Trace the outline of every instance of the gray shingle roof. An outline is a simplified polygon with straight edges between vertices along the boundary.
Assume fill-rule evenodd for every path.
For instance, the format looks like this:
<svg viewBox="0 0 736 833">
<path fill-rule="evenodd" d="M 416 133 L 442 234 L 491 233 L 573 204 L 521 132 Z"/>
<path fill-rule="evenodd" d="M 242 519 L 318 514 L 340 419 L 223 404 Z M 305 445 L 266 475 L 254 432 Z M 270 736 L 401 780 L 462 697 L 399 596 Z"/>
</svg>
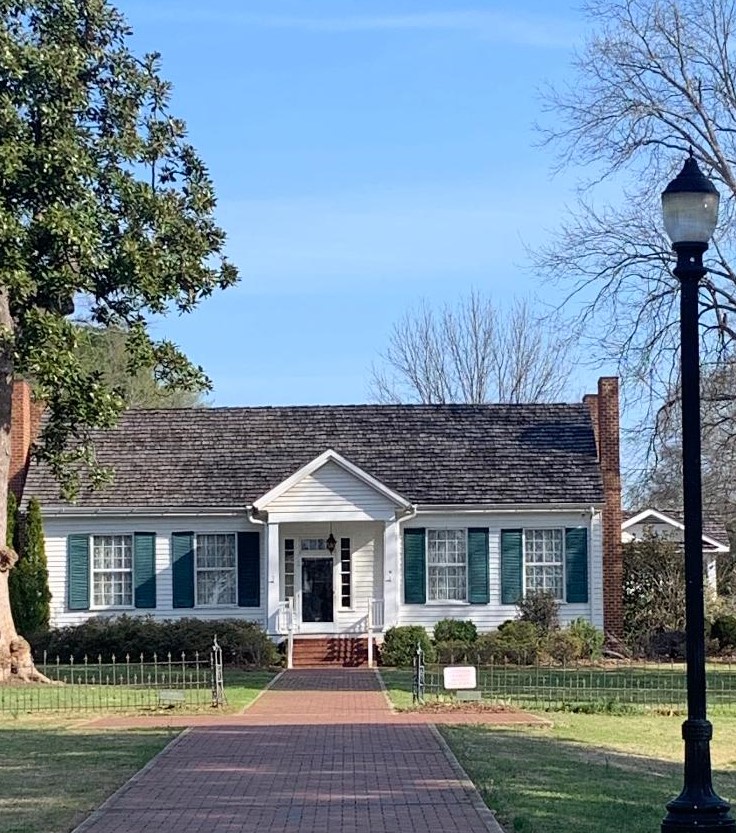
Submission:
<svg viewBox="0 0 736 833">
<path fill-rule="evenodd" d="M 584 405 L 537 404 L 521 405 L 374 406 L 370 405 L 228 408 L 128 411 L 115 429 L 95 433 L 98 461 L 115 469 L 114 482 L 101 491 L 82 490 L 76 505 L 83 507 L 163 508 L 248 505 L 330 447 L 414 504 L 477 504 L 602 503 L 602 485 L 589 413 Z M 24 497 L 36 496 L 47 509 L 63 502 L 45 466 L 33 463 L 29 471 Z"/>
<path fill-rule="evenodd" d="M 725 546 L 729 546 L 729 536 L 725 524 L 720 520 L 704 515 L 702 520 L 703 534 L 712 539 Z M 684 524 L 684 511 L 680 508 L 671 508 L 647 507 L 647 509 L 653 509 L 679 523 Z M 636 511 L 626 510 L 622 516 L 624 521 L 631 519 L 646 509 L 640 509 Z"/>
</svg>

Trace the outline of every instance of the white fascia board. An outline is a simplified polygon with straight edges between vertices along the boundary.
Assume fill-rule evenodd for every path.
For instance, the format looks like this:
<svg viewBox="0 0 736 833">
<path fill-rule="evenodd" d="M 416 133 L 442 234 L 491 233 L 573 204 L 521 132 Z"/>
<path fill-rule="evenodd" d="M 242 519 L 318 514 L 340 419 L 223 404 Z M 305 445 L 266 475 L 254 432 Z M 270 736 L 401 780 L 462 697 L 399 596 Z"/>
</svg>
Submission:
<svg viewBox="0 0 736 833">
<path fill-rule="evenodd" d="M 254 507 L 258 512 L 267 509 L 268 505 L 305 478 L 313 474 L 329 462 L 333 462 L 382 495 L 402 509 L 408 509 L 412 507 L 409 501 L 390 489 L 366 472 L 343 457 L 332 449 L 328 449 L 254 502 Z"/>
<path fill-rule="evenodd" d="M 708 544 L 712 548 L 711 552 L 716 553 L 726 553 L 730 552 L 730 547 L 704 534 L 702 536 L 702 540 L 704 544 Z"/>
<path fill-rule="evenodd" d="M 674 519 L 655 509 L 646 509 L 622 523 L 622 529 L 626 529 L 636 524 L 641 523 L 647 519 L 653 518 L 661 522 L 672 526 L 677 529 L 684 530 L 684 524 Z"/>
<path fill-rule="evenodd" d="M 595 512 L 603 509 L 605 504 L 577 503 L 567 503 L 551 504 L 480 504 L 476 505 L 452 504 L 433 505 L 429 504 L 418 504 L 416 508 L 416 514 L 435 514 L 444 512 L 462 514 L 479 514 L 484 513 L 515 514 L 547 512 L 555 513 L 566 512 Z"/>
<path fill-rule="evenodd" d="M 42 514 L 44 518 L 61 517 L 145 517 L 149 518 L 164 517 L 200 517 L 209 516 L 228 517 L 247 516 L 247 510 L 246 506 L 232 507 L 88 507 L 64 506 L 42 506 Z"/>
</svg>

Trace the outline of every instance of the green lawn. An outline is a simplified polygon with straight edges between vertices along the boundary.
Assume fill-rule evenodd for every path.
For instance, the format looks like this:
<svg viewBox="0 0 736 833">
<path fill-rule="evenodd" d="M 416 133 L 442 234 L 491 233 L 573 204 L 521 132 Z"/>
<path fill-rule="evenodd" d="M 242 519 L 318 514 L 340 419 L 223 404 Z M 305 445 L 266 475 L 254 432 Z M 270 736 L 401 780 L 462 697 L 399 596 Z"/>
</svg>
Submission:
<svg viewBox="0 0 736 833">
<path fill-rule="evenodd" d="M 634 715 L 624 716 L 544 713 L 554 724 L 552 728 L 503 730 L 481 727 L 444 727 L 440 729 L 459 760 L 509 833 L 609 833 L 614 830 L 630 833 L 649 833 L 659 829 L 667 801 L 681 790 L 683 745 L 680 733 L 681 717 Z M 724 798 L 736 797 L 736 717 L 722 717 L 714 719 L 715 737 L 712 746 L 714 786 Z"/>
<path fill-rule="evenodd" d="M 177 733 L 167 730 L 109 732 L 77 728 L 58 719 L 52 722 L 9 721 L 0 726 L 0 784 L 0 829 L 5 833 L 65 833 L 71 830 L 109 795 L 165 746 Z"/>
</svg>

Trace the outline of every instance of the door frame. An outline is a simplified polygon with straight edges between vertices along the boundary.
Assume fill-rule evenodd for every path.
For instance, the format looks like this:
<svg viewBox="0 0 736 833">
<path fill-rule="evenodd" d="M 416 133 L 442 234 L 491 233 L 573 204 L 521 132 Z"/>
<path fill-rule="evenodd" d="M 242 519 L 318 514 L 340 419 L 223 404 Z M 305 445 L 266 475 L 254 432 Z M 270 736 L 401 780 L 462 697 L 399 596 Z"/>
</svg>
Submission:
<svg viewBox="0 0 736 833">
<path fill-rule="evenodd" d="M 335 554 L 319 550 L 310 552 L 299 552 L 298 558 L 295 552 L 295 592 L 298 602 L 298 623 L 299 633 L 333 633 L 337 631 L 337 617 L 335 571 Z M 303 590 L 302 586 L 303 570 L 302 564 L 306 560 L 315 560 L 317 559 L 330 560 L 332 564 L 332 600 L 333 622 L 304 622 L 303 617 Z"/>
</svg>

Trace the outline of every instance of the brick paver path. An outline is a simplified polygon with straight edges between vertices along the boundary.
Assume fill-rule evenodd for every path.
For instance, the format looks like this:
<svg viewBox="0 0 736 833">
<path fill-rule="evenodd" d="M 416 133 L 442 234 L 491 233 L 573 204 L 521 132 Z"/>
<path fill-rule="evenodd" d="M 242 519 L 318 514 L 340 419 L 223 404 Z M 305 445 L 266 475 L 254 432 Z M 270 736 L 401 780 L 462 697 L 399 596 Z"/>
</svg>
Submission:
<svg viewBox="0 0 736 833">
<path fill-rule="evenodd" d="M 198 726 L 183 734 L 77 829 L 77 833 L 288 833 L 484 833 L 500 830 L 430 725 L 395 723 L 374 673 L 367 670 L 288 671 L 248 710 L 249 724 Z"/>
</svg>

